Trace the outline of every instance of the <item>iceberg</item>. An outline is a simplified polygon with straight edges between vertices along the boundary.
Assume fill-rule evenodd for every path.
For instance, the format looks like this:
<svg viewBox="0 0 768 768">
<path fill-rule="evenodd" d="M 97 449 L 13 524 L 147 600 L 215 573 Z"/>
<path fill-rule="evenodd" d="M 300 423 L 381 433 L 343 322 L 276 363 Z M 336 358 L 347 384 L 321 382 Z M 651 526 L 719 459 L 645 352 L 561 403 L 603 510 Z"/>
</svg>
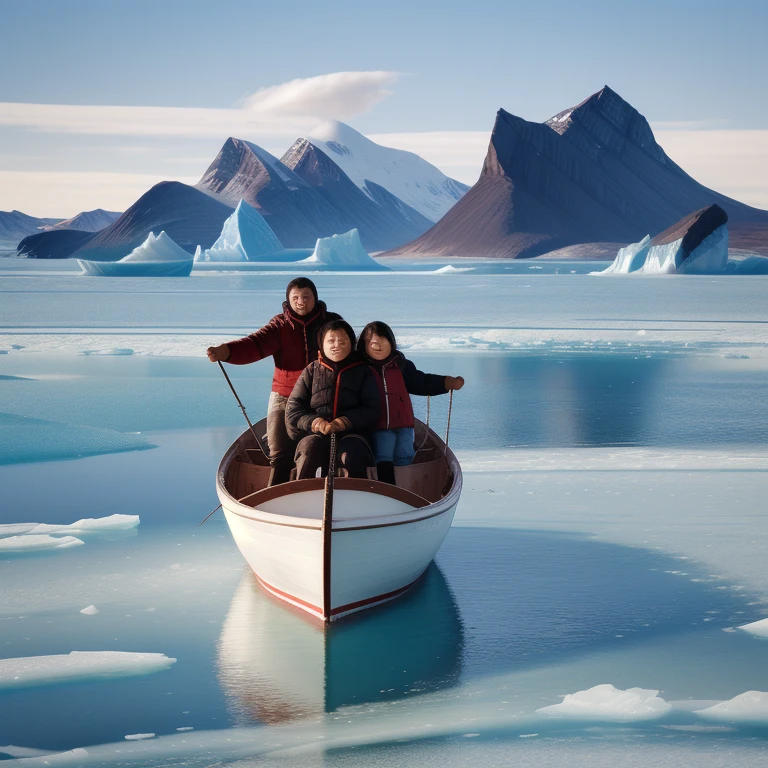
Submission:
<svg viewBox="0 0 768 768">
<path fill-rule="evenodd" d="M 176 662 L 176 658 L 171 658 L 162 653 L 142 653 L 109 651 L 87 652 L 73 651 L 68 654 L 0 659 L 0 690 L 13 689 L 86 680 L 105 680 L 114 678 L 149 674 L 167 669 Z"/>
<path fill-rule="evenodd" d="M 127 255 L 118 261 L 113 262 L 93 261 L 82 259 L 76 259 L 84 274 L 94 276 L 127 276 L 136 277 L 153 276 L 158 277 L 189 276 L 193 265 L 193 258 L 167 235 L 164 230 L 157 237 L 151 231 L 146 240 Z"/>
<path fill-rule="evenodd" d="M 229 262 L 268 261 L 271 256 L 284 251 L 284 247 L 261 214 L 241 198 L 234 212 L 224 223 L 221 234 L 211 247 L 204 250 L 198 245 L 194 258 L 194 262 Z"/>
<path fill-rule="evenodd" d="M 619 250 L 613 263 L 606 269 L 602 271 L 602 274 L 617 273 L 624 274 L 634 272 L 641 270 L 644 265 L 647 254 L 650 247 L 650 235 L 646 235 L 640 242 L 631 244 Z"/>
<path fill-rule="evenodd" d="M 349 269 L 387 271 L 392 271 L 378 262 L 367 253 L 363 247 L 359 237 L 358 230 L 354 228 L 348 232 L 318 239 L 313 254 L 298 264 L 330 266 L 339 269 Z"/>
<path fill-rule="evenodd" d="M 616 721 L 627 722 L 645 720 L 661 717 L 671 709 L 671 705 L 663 699 L 658 697 L 659 691 L 635 687 L 625 690 L 620 690 L 609 684 L 602 684 L 586 690 L 566 695 L 561 703 L 544 707 L 536 710 L 539 713 L 553 716 L 584 720 Z"/>
<path fill-rule="evenodd" d="M 715 204 L 688 215 L 652 239 L 647 234 L 640 242 L 631 244 L 619 250 L 614 261 L 607 269 L 591 274 L 628 274 L 633 273 L 656 274 L 698 274 L 705 275 L 726 273 L 728 261 L 728 242 L 727 215 L 723 209 Z"/>
</svg>

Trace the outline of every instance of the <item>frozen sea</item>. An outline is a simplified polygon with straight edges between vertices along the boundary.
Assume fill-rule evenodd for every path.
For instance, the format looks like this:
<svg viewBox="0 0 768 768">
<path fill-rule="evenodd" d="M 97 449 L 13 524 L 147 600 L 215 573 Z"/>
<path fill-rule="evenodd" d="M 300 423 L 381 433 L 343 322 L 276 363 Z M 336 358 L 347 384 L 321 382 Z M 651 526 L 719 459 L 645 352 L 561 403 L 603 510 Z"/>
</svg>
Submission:
<svg viewBox="0 0 768 768">
<path fill-rule="evenodd" d="M 254 331 L 279 310 L 290 267 L 195 270 L 190 278 L 86 278 L 70 263 L 0 260 L 0 758 L 10 765 L 157 766 L 662 766 L 764 766 L 768 761 L 768 638 L 738 628 L 768 618 L 768 276 L 592 276 L 598 262 L 451 262 L 398 262 L 389 274 L 313 274 L 322 298 L 358 329 L 374 318 L 391 323 L 405 352 L 425 371 L 464 376 L 468 384 L 455 398 L 449 439 L 464 468 L 465 485 L 452 531 L 423 580 L 402 599 L 321 630 L 267 597 L 251 578 L 219 512 L 200 528 L 196 525 L 216 504 L 214 473 L 224 450 L 243 429 L 242 415 L 204 347 Z M 228 370 L 253 419 L 262 415 L 271 385 L 268 361 Z M 141 517 L 138 527 L 37 529 L 31 523 L 63 525 L 117 514 Z M 432 402 L 432 421 L 445 428 L 447 397 Z"/>
</svg>

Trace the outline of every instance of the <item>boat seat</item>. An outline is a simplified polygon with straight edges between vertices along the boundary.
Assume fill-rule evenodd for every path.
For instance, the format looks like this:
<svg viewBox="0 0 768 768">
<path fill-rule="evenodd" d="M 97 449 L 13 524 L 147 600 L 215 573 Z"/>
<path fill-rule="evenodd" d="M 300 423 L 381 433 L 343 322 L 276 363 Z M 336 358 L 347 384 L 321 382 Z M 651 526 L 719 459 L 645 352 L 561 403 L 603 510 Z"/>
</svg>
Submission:
<svg viewBox="0 0 768 768">
<path fill-rule="evenodd" d="M 437 459 L 422 461 L 405 466 L 398 466 L 394 467 L 396 486 L 414 493 L 433 503 L 439 500 L 444 494 L 450 474 L 446 458 L 441 456 Z M 377 467 L 367 467 L 367 479 L 378 480 Z"/>
</svg>

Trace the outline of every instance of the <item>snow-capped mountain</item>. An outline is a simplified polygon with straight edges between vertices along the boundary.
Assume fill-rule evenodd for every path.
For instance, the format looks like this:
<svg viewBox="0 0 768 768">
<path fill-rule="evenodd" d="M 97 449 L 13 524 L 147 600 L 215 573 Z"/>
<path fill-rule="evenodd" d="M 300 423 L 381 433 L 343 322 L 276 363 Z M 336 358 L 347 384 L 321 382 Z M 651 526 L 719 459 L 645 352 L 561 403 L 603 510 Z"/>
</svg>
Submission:
<svg viewBox="0 0 768 768">
<path fill-rule="evenodd" d="M 416 154 L 402 150 L 381 146 L 344 123 L 337 121 L 329 121 L 318 126 L 306 138 L 325 153 L 342 169 L 349 179 L 372 199 L 377 200 L 376 191 L 371 188 L 370 182 L 380 186 L 433 222 L 437 221 L 469 190 L 468 186 L 446 176 L 437 168 Z"/>
<path fill-rule="evenodd" d="M 41 226 L 40 229 L 44 231 L 68 229 L 90 232 L 98 232 L 110 225 L 120 217 L 121 213 L 119 212 L 106 211 L 100 208 L 90 211 L 82 212 L 71 218 L 52 224 Z"/>
<path fill-rule="evenodd" d="M 574 107 L 563 111 L 544 123 L 533 123 L 502 110 L 498 111 L 480 180 L 434 227 L 411 243 L 392 251 L 390 255 L 476 256 L 510 258 L 530 257 L 584 244 L 612 244 L 618 246 L 639 241 L 650 232 L 662 232 L 692 211 L 718 204 L 728 215 L 731 246 L 768 253 L 768 212 L 753 208 L 707 188 L 685 173 L 659 146 L 645 117 L 607 86 Z M 579 258 L 579 254 L 572 250 L 562 256 Z"/>
<path fill-rule="evenodd" d="M 372 251 L 381 251 L 408 242 L 423 233 L 432 225 L 431 221 L 383 188 L 371 182 L 367 182 L 373 197 L 356 186 L 328 154 L 306 139 L 298 139 L 281 159 L 282 163 L 293 171 L 320 194 L 338 213 L 343 225 L 336 234 L 353 229 L 357 230 L 364 247 Z"/>
<path fill-rule="evenodd" d="M 288 248 L 312 247 L 318 237 L 328 236 L 345 229 L 338 211 L 311 186 L 267 151 L 252 142 L 230 137 L 196 186 L 200 190 L 233 207 L 242 199 L 258 211 L 282 243 Z"/>
</svg>

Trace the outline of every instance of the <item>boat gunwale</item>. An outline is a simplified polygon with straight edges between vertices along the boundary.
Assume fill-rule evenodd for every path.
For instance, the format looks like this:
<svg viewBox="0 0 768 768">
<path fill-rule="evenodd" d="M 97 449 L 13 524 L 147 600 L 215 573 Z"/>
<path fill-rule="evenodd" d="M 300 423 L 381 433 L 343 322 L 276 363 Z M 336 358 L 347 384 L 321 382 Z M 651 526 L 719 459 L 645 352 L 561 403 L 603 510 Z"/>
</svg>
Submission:
<svg viewBox="0 0 768 768">
<path fill-rule="evenodd" d="M 359 518 L 361 525 L 332 526 L 332 532 L 363 530 L 416 523 L 444 514 L 457 504 L 463 484 L 461 468 L 451 449 L 445 446 L 437 435 L 429 429 L 445 452 L 445 457 L 452 472 L 453 480 L 451 487 L 445 496 L 434 502 L 400 512 L 368 518 Z M 250 437 L 250 430 L 245 430 L 233 443 L 222 458 L 217 475 L 217 490 L 226 512 L 256 522 L 300 529 L 321 530 L 322 519 L 292 517 L 262 510 L 239 501 L 232 496 L 226 487 L 225 478 L 230 465 L 241 447 L 244 438 Z M 404 496 L 399 499 L 390 493 L 381 493 L 374 487 L 370 490 L 359 488 L 348 488 L 364 493 L 372 493 L 409 504 L 403 497 L 426 500 L 414 493 L 395 487 Z M 311 483 L 313 487 L 291 488 L 285 495 L 324 489 L 324 478 L 312 478 L 308 480 L 289 481 L 293 483 Z M 343 485 L 352 482 L 359 482 L 364 485 L 378 481 L 353 478 L 336 478 L 337 482 L 341 481 L 338 490 L 343 493 Z M 388 486 L 382 483 L 382 490 L 390 490 Z M 279 493 L 269 499 L 278 498 L 283 494 Z M 378 518 L 381 522 L 371 523 Z M 271 490 L 267 488 L 257 493 Z M 342 522 L 349 522 L 349 517 Z"/>
</svg>

